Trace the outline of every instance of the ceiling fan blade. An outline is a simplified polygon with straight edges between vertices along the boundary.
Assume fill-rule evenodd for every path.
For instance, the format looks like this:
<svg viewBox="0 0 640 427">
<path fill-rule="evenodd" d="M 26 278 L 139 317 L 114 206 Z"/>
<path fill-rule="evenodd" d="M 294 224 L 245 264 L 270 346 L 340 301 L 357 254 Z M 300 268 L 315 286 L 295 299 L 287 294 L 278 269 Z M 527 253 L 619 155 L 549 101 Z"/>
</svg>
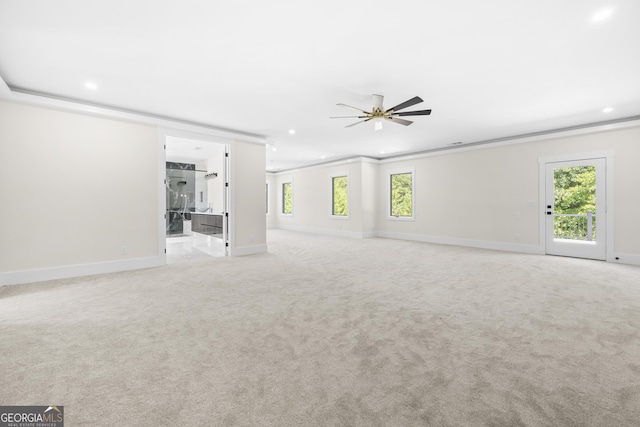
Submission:
<svg viewBox="0 0 640 427">
<path fill-rule="evenodd" d="M 362 120 L 349 125 L 345 126 L 345 128 L 351 127 L 364 122 L 368 121 L 368 119 L 366 120 Z"/>
<path fill-rule="evenodd" d="M 419 103 L 424 101 L 419 97 L 417 96 L 385 111 L 387 112 L 394 111 L 398 111 L 405 108 L 412 106 Z"/>
<path fill-rule="evenodd" d="M 342 106 L 352 108 L 362 112 L 366 114 L 370 114 L 370 113 L 366 111 L 359 108 L 355 107 L 342 103 L 339 103 L 335 105 Z"/>
<path fill-rule="evenodd" d="M 365 118 L 368 116 L 332 116 L 334 117 L 329 117 L 330 119 L 341 118 Z"/>
<path fill-rule="evenodd" d="M 407 126 L 413 123 L 413 121 L 406 120 L 397 118 L 395 117 L 385 117 L 385 119 L 402 125 Z"/>
<path fill-rule="evenodd" d="M 374 94 L 373 96 L 372 94 L 373 102 L 373 107 L 374 111 L 375 109 L 382 110 L 383 108 L 383 102 L 384 98 L 382 95 L 378 95 Z"/>
<path fill-rule="evenodd" d="M 430 115 L 431 113 L 431 109 L 427 109 L 429 110 L 424 110 L 405 112 L 393 113 L 394 116 L 411 116 L 426 115 Z"/>
</svg>

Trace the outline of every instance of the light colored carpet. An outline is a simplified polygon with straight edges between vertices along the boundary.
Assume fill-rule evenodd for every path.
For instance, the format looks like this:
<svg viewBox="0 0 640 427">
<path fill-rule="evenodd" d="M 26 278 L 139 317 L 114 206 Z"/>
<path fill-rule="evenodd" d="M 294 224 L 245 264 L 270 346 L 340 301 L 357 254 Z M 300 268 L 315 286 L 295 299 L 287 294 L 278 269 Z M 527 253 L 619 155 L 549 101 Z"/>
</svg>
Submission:
<svg viewBox="0 0 640 427">
<path fill-rule="evenodd" d="M 357 240 L 273 230 L 269 232 L 269 254 L 196 261 L 147 270 L 0 288 L 0 405 L 64 405 L 67 426 L 512 426 L 638 426 L 640 422 L 640 268 L 578 259 L 525 255 L 384 239 Z"/>
</svg>

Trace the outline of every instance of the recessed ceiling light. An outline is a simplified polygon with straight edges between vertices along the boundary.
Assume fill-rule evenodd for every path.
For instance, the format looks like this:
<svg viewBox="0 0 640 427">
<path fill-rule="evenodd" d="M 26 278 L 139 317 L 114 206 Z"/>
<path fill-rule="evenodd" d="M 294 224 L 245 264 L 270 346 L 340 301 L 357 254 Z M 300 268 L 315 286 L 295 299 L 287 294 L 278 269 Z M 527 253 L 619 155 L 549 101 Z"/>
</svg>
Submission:
<svg viewBox="0 0 640 427">
<path fill-rule="evenodd" d="M 290 129 L 289 132 L 289 134 L 293 135 L 294 133 L 295 135 L 295 130 L 294 129 Z"/>
<path fill-rule="evenodd" d="M 86 82 L 85 85 L 86 88 L 90 90 L 95 90 L 97 89 L 97 85 L 95 83 L 91 82 Z"/>
<path fill-rule="evenodd" d="M 379 153 L 381 154 L 385 154 L 385 151 L 384 150 L 380 150 Z"/>
<path fill-rule="evenodd" d="M 609 113 L 613 111 L 613 108 L 612 107 L 609 107 L 605 108 L 601 111 L 604 113 Z"/>
<path fill-rule="evenodd" d="M 595 22 L 599 22 L 604 20 L 608 18 L 612 15 L 613 11 L 612 9 L 603 9 L 595 13 L 592 17 L 592 21 Z"/>
<path fill-rule="evenodd" d="M 325 159 L 327 157 L 323 155 L 319 158 L 321 159 Z"/>
<path fill-rule="evenodd" d="M 270 149 L 275 152 L 276 150 L 277 152 L 277 148 L 275 146 Z"/>
</svg>

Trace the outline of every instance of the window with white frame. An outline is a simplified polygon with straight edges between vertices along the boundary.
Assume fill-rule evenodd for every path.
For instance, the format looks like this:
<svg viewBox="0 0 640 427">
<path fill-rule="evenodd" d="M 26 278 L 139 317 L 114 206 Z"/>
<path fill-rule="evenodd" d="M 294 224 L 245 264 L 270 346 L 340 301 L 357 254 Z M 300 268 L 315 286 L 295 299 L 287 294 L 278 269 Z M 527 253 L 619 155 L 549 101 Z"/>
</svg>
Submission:
<svg viewBox="0 0 640 427">
<path fill-rule="evenodd" d="M 348 217 L 349 211 L 349 197 L 348 186 L 349 184 L 348 175 L 337 175 L 331 177 L 332 199 L 332 205 L 331 216 L 344 218 Z"/>
<path fill-rule="evenodd" d="M 388 173 L 389 195 L 388 199 L 389 203 L 389 217 L 401 219 L 412 219 L 414 216 L 414 169 L 407 169 L 409 170 L 393 171 Z"/>
<path fill-rule="evenodd" d="M 292 182 L 286 182 L 282 184 L 282 208 L 281 212 L 286 215 L 293 215 L 293 187 Z"/>
</svg>

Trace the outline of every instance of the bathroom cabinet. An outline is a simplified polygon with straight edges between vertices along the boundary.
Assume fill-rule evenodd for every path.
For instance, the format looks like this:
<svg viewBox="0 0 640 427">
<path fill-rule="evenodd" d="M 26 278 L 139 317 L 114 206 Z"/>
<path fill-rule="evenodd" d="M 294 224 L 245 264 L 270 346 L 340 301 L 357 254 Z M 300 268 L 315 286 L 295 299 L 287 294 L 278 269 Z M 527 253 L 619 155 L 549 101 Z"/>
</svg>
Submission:
<svg viewBox="0 0 640 427">
<path fill-rule="evenodd" d="M 222 215 L 209 214 L 191 213 L 191 227 L 193 232 L 210 235 L 215 234 L 222 234 Z"/>
</svg>

